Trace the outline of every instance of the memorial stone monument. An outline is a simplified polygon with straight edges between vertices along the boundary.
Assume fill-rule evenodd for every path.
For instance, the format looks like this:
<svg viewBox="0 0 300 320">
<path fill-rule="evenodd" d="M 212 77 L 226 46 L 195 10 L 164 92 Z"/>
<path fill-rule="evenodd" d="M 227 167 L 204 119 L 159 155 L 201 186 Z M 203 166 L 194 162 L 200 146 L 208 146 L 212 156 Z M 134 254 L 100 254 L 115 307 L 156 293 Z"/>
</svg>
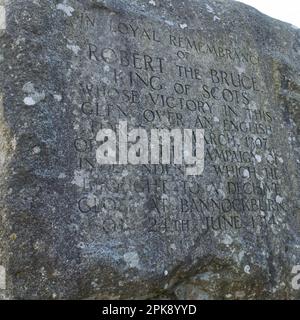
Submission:
<svg viewBox="0 0 300 320">
<path fill-rule="evenodd" d="M 231 0 L 8 0 L 0 0 L 0 289 L 1 299 L 276 299 L 300 299 L 297 280 L 297 267 L 300 263 L 300 182 L 299 177 L 300 155 L 300 29 L 271 18 L 246 5 Z M 155 142 L 159 141 L 159 152 L 152 151 Z"/>
</svg>

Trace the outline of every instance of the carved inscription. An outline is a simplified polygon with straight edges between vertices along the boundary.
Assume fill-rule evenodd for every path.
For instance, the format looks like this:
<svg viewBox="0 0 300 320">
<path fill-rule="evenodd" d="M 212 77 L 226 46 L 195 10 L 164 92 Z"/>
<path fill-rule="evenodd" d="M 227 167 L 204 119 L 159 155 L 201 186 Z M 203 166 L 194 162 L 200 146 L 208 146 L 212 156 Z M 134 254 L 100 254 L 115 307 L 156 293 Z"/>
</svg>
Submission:
<svg viewBox="0 0 300 320">
<path fill-rule="evenodd" d="M 100 32 L 103 22 L 100 17 L 81 12 L 73 22 L 81 31 L 86 33 L 86 41 L 80 51 L 80 58 L 82 70 L 79 87 L 74 88 L 74 104 L 72 108 L 76 118 L 74 129 L 77 135 L 71 146 L 76 154 L 76 168 L 74 181 L 77 197 L 76 212 L 80 215 L 91 215 L 94 226 L 104 233 L 143 231 L 147 232 L 186 233 L 193 231 L 201 233 L 213 231 L 239 230 L 245 227 L 255 232 L 281 222 L 280 217 L 290 210 L 281 192 L 280 182 L 282 177 L 283 155 L 274 148 L 274 129 L 278 124 L 266 97 L 266 90 L 259 66 L 262 62 L 256 53 L 232 44 L 208 41 L 202 32 L 195 30 L 183 30 L 175 26 L 154 26 L 139 20 L 128 20 L 112 15 L 106 18 L 105 35 Z M 188 177 L 184 174 L 184 167 L 180 165 L 99 166 L 95 156 L 97 147 L 96 134 L 101 127 L 114 129 L 120 120 L 126 120 L 132 127 L 153 128 L 184 128 L 205 129 L 205 167 L 202 176 Z M 134 220 L 132 216 L 141 216 Z"/>
</svg>

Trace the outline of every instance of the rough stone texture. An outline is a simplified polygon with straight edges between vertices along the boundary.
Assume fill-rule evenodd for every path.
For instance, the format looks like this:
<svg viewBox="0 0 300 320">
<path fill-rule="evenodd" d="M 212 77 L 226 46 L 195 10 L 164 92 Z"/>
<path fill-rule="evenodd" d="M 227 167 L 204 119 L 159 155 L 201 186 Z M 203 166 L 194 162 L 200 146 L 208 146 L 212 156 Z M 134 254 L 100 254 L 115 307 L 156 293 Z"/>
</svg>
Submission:
<svg viewBox="0 0 300 320">
<path fill-rule="evenodd" d="M 1 109 L 0 124 L 0 234 L 1 296 L 6 299 L 101 299 L 105 298 L 286 299 L 299 298 L 299 290 L 292 288 L 293 266 L 300 264 L 299 159 L 300 95 L 300 29 L 270 18 L 247 6 L 234 1 L 120 0 L 26 0 L 0 0 L 0 105 Z M 96 134 L 100 128 L 114 127 L 120 120 L 127 120 L 129 127 L 160 128 L 201 128 L 205 130 L 205 168 L 201 176 L 187 176 L 179 165 L 132 165 L 100 166 L 96 161 Z M 183 85 L 189 85 L 188 95 L 175 92 Z M 168 98 L 169 105 L 163 105 L 160 95 Z"/>
</svg>

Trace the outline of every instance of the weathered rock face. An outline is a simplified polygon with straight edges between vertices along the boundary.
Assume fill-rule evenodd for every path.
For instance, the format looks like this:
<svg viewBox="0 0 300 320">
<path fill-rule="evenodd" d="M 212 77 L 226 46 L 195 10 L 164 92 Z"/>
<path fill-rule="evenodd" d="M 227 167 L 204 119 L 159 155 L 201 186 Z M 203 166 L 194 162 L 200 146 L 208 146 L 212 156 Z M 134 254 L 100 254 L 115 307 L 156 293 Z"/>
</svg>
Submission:
<svg viewBox="0 0 300 320">
<path fill-rule="evenodd" d="M 300 97 L 300 29 L 270 18 L 249 7 L 234 1 L 105 0 L 9 1 L 0 0 L 0 101 L 1 111 L 0 132 L 0 209 L 0 290 L 2 297 L 10 299 L 127 298 L 243 299 L 298 298 L 296 266 L 300 264 L 299 159 Z M 193 129 L 195 140 L 204 133 L 204 161 L 198 162 L 198 172 L 189 174 L 187 159 L 181 164 L 156 164 L 147 158 L 145 141 L 138 151 L 139 138 L 155 129 L 176 130 L 181 133 L 187 133 L 186 129 Z M 101 164 L 99 154 L 110 143 L 111 150 L 103 155 L 115 157 L 113 141 L 100 129 L 107 129 L 130 154 L 121 165 L 117 162 L 121 155 L 117 151 L 116 164 Z M 128 148 L 120 140 L 127 136 L 118 126 L 126 124 L 129 132 Z"/>
</svg>

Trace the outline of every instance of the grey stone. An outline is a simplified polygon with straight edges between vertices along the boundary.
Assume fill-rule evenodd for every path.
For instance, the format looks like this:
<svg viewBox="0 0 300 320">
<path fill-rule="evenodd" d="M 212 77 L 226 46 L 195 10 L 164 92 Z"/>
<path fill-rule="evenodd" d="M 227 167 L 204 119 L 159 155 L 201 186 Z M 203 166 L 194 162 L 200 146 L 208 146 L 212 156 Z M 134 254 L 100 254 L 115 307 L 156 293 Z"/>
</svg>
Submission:
<svg viewBox="0 0 300 320">
<path fill-rule="evenodd" d="M 300 263 L 299 161 L 300 95 L 300 29 L 268 17 L 250 7 L 234 1 L 120 0 L 74 0 L 40 1 L 0 0 L 0 7 L 0 138 L 0 291 L 2 299 L 116 299 L 120 298 L 243 299 L 296 299 L 300 297 L 297 274 Z M 96 151 L 101 145 L 95 138 L 101 128 L 115 129 L 119 121 L 128 121 L 128 128 L 161 129 L 203 129 L 205 137 L 204 172 L 200 175 L 187 175 L 184 165 L 117 165 L 100 165 L 96 160 Z"/>
</svg>

